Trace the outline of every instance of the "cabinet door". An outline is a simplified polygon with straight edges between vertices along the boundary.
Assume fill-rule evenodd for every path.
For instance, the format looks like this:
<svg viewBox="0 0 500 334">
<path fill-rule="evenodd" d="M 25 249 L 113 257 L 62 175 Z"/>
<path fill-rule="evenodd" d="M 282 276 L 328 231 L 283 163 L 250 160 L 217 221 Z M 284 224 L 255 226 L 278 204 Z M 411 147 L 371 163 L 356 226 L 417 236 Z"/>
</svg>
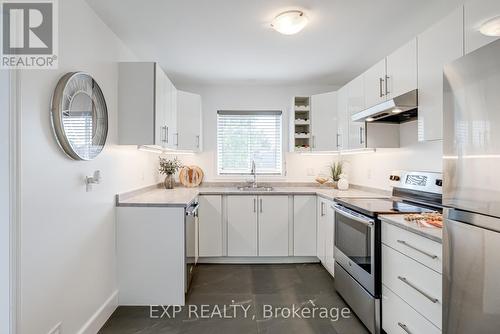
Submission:
<svg viewBox="0 0 500 334">
<path fill-rule="evenodd" d="M 159 141 L 161 133 L 160 124 L 156 124 L 155 115 L 155 75 L 156 71 L 154 62 L 120 62 L 118 68 L 119 72 L 118 93 L 118 106 L 119 110 L 118 125 L 118 134 L 119 144 L 124 145 L 157 145 L 161 144 Z"/>
<path fill-rule="evenodd" d="M 496 0 L 471 0 L 465 3 L 465 53 L 467 54 L 499 38 L 497 37 L 484 36 L 479 30 L 482 24 L 490 19 L 500 16 L 500 1 Z"/>
<path fill-rule="evenodd" d="M 337 125 L 337 92 L 329 92 L 329 93 L 314 95 L 311 98 L 312 144 L 312 151 L 332 151 L 337 149 L 336 134 L 332 129 L 336 129 Z"/>
<path fill-rule="evenodd" d="M 165 101 L 166 136 L 166 147 L 172 149 L 176 149 L 178 141 L 177 124 L 177 91 L 175 87 L 169 79 L 165 76 L 165 85 L 164 83 L 165 91 Z"/>
<path fill-rule="evenodd" d="M 326 210 L 327 210 L 326 205 L 326 200 L 320 198 L 318 201 L 317 218 L 317 248 L 316 252 L 319 259 L 323 265 L 325 262 L 325 234 Z"/>
<path fill-rule="evenodd" d="M 326 202 L 325 231 L 325 268 L 334 276 L 334 266 L 335 262 L 334 255 L 334 218 L 335 220 L 333 203 L 330 201 Z"/>
<path fill-rule="evenodd" d="M 294 211 L 293 224 L 294 228 L 293 232 L 294 238 L 294 256 L 316 256 L 316 233 L 317 235 L 316 226 L 316 196 L 312 195 L 313 196 L 294 196 Z"/>
<path fill-rule="evenodd" d="M 167 83 L 168 79 L 163 71 L 159 65 L 155 63 L 155 121 L 155 144 L 159 146 L 166 147 L 168 146 L 167 127 L 167 117 L 168 109 L 167 102 L 168 104 L 167 88 L 168 90 Z"/>
<path fill-rule="evenodd" d="M 227 196 L 227 222 L 228 226 L 227 234 L 228 256 L 257 256 L 257 196 Z"/>
<path fill-rule="evenodd" d="M 411 40 L 411 41 L 404 45 L 387 57 L 387 75 L 385 78 L 385 89 L 386 99 L 393 98 L 413 90 L 417 89 L 417 39 L 415 38 Z"/>
<path fill-rule="evenodd" d="M 178 149 L 183 150 L 200 151 L 201 146 L 201 125 L 202 127 L 201 118 L 201 96 L 196 94 L 191 93 L 178 90 L 177 95 L 177 106 L 178 134 L 179 132 L 178 141 Z"/>
<path fill-rule="evenodd" d="M 364 73 L 365 95 L 365 104 L 366 108 L 368 108 L 386 100 L 385 91 L 386 64 L 386 59 L 383 59 L 369 69 Z"/>
<path fill-rule="evenodd" d="M 336 143 L 336 150 L 344 150 L 349 148 L 348 145 L 349 141 L 348 134 L 350 120 L 350 116 L 348 113 L 348 98 L 347 85 L 337 91 L 337 116 L 338 122 L 337 126 Z"/>
<path fill-rule="evenodd" d="M 200 208 L 199 209 L 199 257 L 219 257 L 223 255 L 222 232 L 222 196 L 218 195 L 204 195 L 199 197 Z"/>
<path fill-rule="evenodd" d="M 289 225 L 288 212 L 288 196 L 259 196 L 258 199 L 258 223 L 258 256 L 289 256 L 289 235 L 288 231 Z"/>
<path fill-rule="evenodd" d="M 459 8 L 427 30 L 418 36 L 418 68 L 419 86 L 418 137 L 419 141 L 439 140 L 443 139 L 443 66 L 447 63 L 462 56 L 463 54 L 463 6 Z"/>
<path fill-rule="evenodd" d="M 349 123 L 348 138 L 348 148 L 353 149 L 366 148 L 366 131 L 365 122 L 354 122 L 351 120 L 351 116 L 356 113 L 365 109 L 365 82 L 363 76 L 359 76 L 352 81 L 347 85 L 348 99 L 348 115 L 347 115 Z"/>
</svg>

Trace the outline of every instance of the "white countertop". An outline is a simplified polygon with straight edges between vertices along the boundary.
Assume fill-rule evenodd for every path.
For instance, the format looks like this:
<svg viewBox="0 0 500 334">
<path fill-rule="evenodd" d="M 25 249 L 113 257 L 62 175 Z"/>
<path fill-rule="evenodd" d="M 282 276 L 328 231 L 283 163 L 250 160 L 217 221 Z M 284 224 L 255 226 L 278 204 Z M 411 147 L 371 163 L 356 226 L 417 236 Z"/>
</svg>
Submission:
<svg viewBox="0 0 500 334">
<path fill-rule="evenodd" d="M 381 221 L 409 231 L 417 234 L 437 242 L 442 243 L 442 229 L 434 226 L 425 226 L 421 224 L 414 222 L 406 221 L 403 214 L 392 214 L 390 215 L 383 215 L 379 216 Z"/>
<path fill-rule="evenodd" d="M 179 187 L 169 190 L 153 186 L 123 194 L 117 195 L 116 202 L 117 206 L 136 206 L 167 207 L 171 206 L 178 207 L 183 207 L 187 206 L 199 195 L 257 195 L 317 195 L 330 200 L 340 197 L 389 197 L 380 193 L 365 190 L 353 189 L 342 191 L 336 189 L 324 187 L 276 187 L 271 191 L 247 191 L 239 190 L 235 187 L 209 187 L 189 188 Z"/>
</svg>

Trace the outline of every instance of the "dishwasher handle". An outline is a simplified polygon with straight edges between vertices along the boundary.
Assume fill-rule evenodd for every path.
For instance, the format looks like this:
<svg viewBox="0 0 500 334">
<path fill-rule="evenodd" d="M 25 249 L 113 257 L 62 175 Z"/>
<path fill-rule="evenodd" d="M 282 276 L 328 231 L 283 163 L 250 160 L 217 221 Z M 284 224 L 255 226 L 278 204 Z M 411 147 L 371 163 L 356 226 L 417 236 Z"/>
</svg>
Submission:
<svg viewBox="0 0 500 334">
<path fill-rule="evenodd" d="M 198 211 L 200 204 L 197 202 L 195 202 L 186 209 L 186 216 L 191 216 L 196 217 L 198 213 Z"/>
</svg>

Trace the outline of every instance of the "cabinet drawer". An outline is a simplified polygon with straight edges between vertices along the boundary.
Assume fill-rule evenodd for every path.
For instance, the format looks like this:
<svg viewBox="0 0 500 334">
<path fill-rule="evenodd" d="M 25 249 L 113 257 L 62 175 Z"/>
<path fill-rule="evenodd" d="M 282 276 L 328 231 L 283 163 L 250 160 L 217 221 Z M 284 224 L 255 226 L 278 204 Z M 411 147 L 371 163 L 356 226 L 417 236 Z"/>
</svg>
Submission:
<svg viewBox="0 0 500 334">
<path fill-rule="evenodd" d="M 442 305 L 442 276 L 438 273 L 432 270 L 410 258 L 385 245 L 382 245 L 382 282 L 411 306 L 435 325 L 441 329 Z"/>
<path fill-rule="evenodd" d="M 442 245 L 439 243 L 392 225 L 388 223 L 382 222 L 382 242 L 415 260 L 436 271 L 442 274 Z"/>
<path fill-rule="evenodd" d="M 409 333 L 414 334 L 438 334 L 442 333 L 439 329 L 427 320 L 404 301 L 384 285 L 382 286 L 382 328 L 387 334 L 391 334 L 395 333 L 400 334 L 405 334 Z"/>
</svg>

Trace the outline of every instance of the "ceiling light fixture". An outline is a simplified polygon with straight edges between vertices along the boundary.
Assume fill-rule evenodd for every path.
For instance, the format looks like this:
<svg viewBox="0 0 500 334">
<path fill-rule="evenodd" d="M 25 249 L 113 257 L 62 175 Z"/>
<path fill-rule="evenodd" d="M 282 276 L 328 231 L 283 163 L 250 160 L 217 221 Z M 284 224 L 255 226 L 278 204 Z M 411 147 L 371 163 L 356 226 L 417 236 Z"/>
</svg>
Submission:
<svg viewBox="0 0 500 334">
<path fill-rule="evenodd" d="M 368 122 L 372 122 L 376 120 L 375 119 L 371 117 L 370 117 L 366 118 L 367 123 Z"/>
<path fill-rule="evenodd" d="M 299 32 L 306 26 L 308 22 L 308 18 L 305 16 L 304 12 L 297 10 L 292 10 L 281 13 L 274 18 L 271 24 L 272 28 L 281 33 L 287 35 L 291 35 L 295 34 Z"/>
<path fill-rule="evenodd" d="M 487 21 L 482 24 L 479 30 L 483 35 L 495 37 L 500 37 L 500 16 L 497 16 Z"/>
<path fill-rule="evenodd" d="M 402 112 L 403 110 L 399 108 L 396 108 L 392 110 L 393 115 L 394 114 L 398 114 Z"/>
</svg>

